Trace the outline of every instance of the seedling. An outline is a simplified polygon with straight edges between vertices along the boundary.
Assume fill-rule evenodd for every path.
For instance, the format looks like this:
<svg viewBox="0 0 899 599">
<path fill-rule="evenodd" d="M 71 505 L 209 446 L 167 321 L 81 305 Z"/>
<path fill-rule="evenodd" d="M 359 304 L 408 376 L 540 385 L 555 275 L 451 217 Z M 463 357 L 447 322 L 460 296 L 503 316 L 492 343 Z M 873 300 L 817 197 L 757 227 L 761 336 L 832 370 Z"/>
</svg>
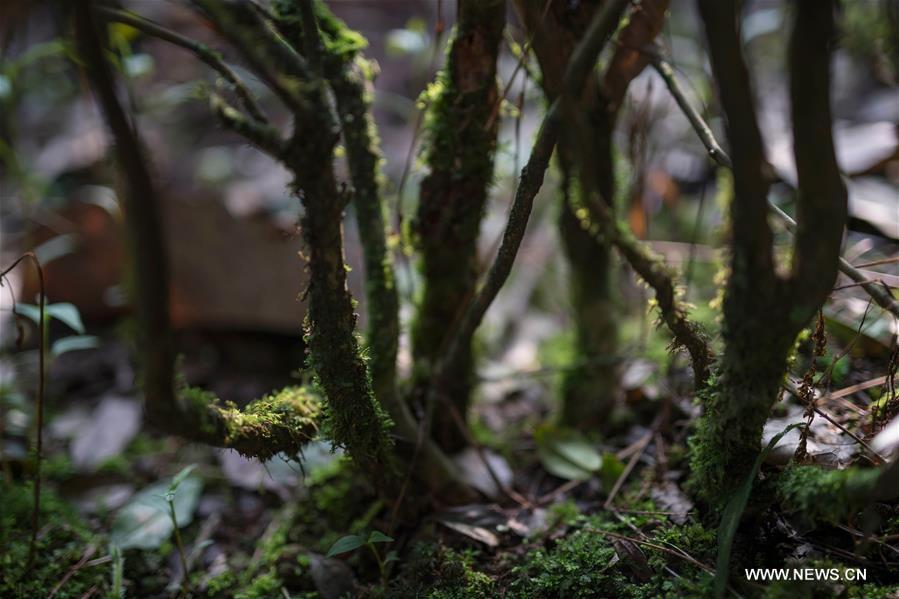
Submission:
<svg viewBox="0 0 899 599">
<path fill-rule="evenodd" d="M 174 500 L 175 496 L 180 485 L 194 469 L 197 465 L 193 464 L 186 467 L 173 477 L 172 481 L 164 496 L 169 508 L 169 515 L 173 524 L 175 540 L 183 573 L 182 578 L 182 592 L 186 597 L 189 591 L 188 565 L 186 555 L 180 533 L 175 509 Z"/>
<path fill-rule="evenodd" d="M 388 578 L 388 564 L 399 559 L 395 551 L 391 550 L 382 558 L 376 544 L 383 543 L 392 543 L 394 539 L 378 530 L 374 530 L 369 534 L 367 538 L 359 535 L 348 535 L 339 539 L 332 545 L 327 554 L 327 557 L 332 557 L 338 555 L 355 551 L 361 547 L 366 546 L 370 549 L 376 560 L 379 568 L 382 586 L 386 586 Z"/>
</svg>

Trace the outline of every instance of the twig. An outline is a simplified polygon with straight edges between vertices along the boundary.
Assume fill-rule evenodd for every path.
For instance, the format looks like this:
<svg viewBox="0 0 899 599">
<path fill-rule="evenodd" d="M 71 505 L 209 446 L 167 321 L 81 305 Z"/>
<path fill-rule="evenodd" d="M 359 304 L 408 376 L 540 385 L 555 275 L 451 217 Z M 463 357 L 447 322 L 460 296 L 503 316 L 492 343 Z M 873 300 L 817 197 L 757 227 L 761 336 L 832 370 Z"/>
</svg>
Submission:
<svg viewBox="0 0 899 599">
<path fill-rule="evenodd" d="M 53 599 L 64 585 L 67 582 L 83 567 L 90 565 L 89 560 L 92 555 L 96 552 L 96 545 L 90 544 L 85 549 L 80 559 L 73 565 L 53 588 L 47 599 Z"/>
<path fill-rule="evenodd" d="M 277 129 L 267 124 L 248 119 L 240 112 L 219 95 L 211 92 L 209 99 L 211 110 L 224 126 L 245 138 L 258 148 L 278 160 L 282 159 L 286 146 Z"/>
<path fill-rule="evenodd" d="M 585 530 L 613 538 L 624 540 L 654 549 L 684 560 L 692 564 L 713 576 L 716 574 L 715 570 L 684 552 L 668 548 L 651 542 L 590 527 Z"/>
<path fill-rule="evenodd" d="M 709 126 L 687 99 L 677 79 L 669 62 L 662 57 L 657 47 L 651 54 L 653 66 L 663 79 L 672 95 L 706 149 L 710 158 L 719 165 L 732 170 L 733 164 L 730 158 L 717 141 Z M 870 280 L 861 272 L 844 258 L 839 259 L 838 269 L 860 286 L 882 307 L 899 319 L 899 303 L 885 289 Z M 789 232 L 795 234 L 797 227 L 797 222 L 769 200 L 770 212 L 781 221 Z"/>
<path fill-rule="evenodd" d="M 627 464 L 610 491 L 603 505 L 603 509 L 613 509 L 612 503 L 626 480 L 635 467 L 637 462 L 645 451 L 653 437 L 659 430 L 662 425 L 668 418 L 668 409 L 666 406 L 655 418 L 649 430 L 642 439 L 633 444 L 634 449 Z"/>
<path fill-rule="evenodd" d="M 862 439 L 842 425 L 826 412 L 814 405 L 814 412 L 821 416 L 840 430 L 849 436 L 869 452 L 883 464 L 887 460 Z M 782 387 L 795 396 L 800 397 L 800 392 L 791 381 L 786 381 Z M 829 395 L 818 399 L 817 401 L 830 397 L 836 397 L 836 395 Z"/>
<path fill-rule="evenodd" d="M 627 464 L 622 472 L 616 480 L 606 500 L 603 505 L 603 509 L 611 509 L 612 503 L 626 480 L 647 448 L 655 431 L 648 431 L 641 440 L 637 449 L 631 456 Z"/>
<path fill-rule="evenodd" d="M 881 259 L 859 264 L 855 265 L 856 268 L 869 268 L 869 267 L 895 263 L 899 262 L 899 256 L 893 256 L 895 257 Z"/>
<path fill-rule="evenodd" d="M 110 21 L 126 24 L 144 33 L 185 49 L 197 56 L 200 60 L 218 72 L 227 81 L 232 85 L 242 104 L 253 119 L 261 123 L 268 123 L 267 119 L 249 89 L 236 72 L 223 61 L 221 55 L 205 45 L 164 27 L 148 19 L 125 10 L 102 6 L 97 6 L 94 10 L 102 17 Z"/>
<path fill-rule="evenodd" d="M 558 99 L 552 105 L 545 116 L 529 159 L 522 171 L 500 247 L 487 275 L 486 280 L 466 309 L 465 314 L 457 330 L 451 335 L 447 353 L 437 369 L 438 381 L 446 376 L 450 366 L 456 364 L 488 309 L 507 280 L 524 236 L 534 199 L 541 186 L 552 154 L 558 139 L 562 106 Z M 614 0 L 603 7 L 592 20 L 587 31 L 575 49 L 566 69 L 565 80 L 565 89 L 580 94 L 599 54 L 614 31 L 629 0 Z"/>
<path fill-rule="evenodd" d="M 46 328 L 45 319 L 45 284 L 43 268 L 37 256 L 32 252 L 26 252 L 0 273 L 0 281 L 21 262 L 26 259 L 30 259 L 35 266 L 38 275 L 40 296 L 39 301 L 38 343 L 39 361 L 36 420 L 36 450 L 35 477 L 33 497 L 32 524 L 32 533 L 29 547 L 28 562 L 29 567 L 34 561 L 39 525 L 41 482 L 41 471 L 43 436 L 43 422 L 45 383 Z"/>
</svg>

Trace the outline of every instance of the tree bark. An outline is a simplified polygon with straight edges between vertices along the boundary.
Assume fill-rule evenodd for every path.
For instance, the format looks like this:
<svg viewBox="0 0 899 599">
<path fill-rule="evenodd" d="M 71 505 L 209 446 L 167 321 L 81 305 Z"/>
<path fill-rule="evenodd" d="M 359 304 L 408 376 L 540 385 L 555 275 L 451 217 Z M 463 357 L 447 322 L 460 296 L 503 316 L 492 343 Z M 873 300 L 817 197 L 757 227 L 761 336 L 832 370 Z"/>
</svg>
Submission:
<svg viewBox="0 0 899 599">
<path fill-rule="evenodd" d="M 710 504 L 719 506 L 745 477 L 760 449 L 761 434 L 787 367 L 787 357 L 796 337 L 828 297 L 836 276 L 842 232 L 846 217 L 846 193 L 841 181 L 832 142 L 829 85 L 830 45 L 834 31 L 834 1 L 800 0 L 790 43 L 791 96 L 795 154 L 799 176 L 799 224 L 790 272 L 786 277 L 775 272 L 771 231 L 767 219 L 768 168 L 756 119 L 748 71 L 743 58 L 737 26 L 738 12 L 734 1 L 700 0 L 699 4 L 726 123 L 733 165 L 735 194 L 730 209 L 732 240 L 731 272 L 725 289 L 723 335 L 725 349 L 715 381 L 704 397 L 705 412 L 692 439 L 692 488 Z"/>
<path fill-rule="evenodd" d="M 415 394 L 423 398 L 434 381 L 434 370 L 447 349 L 448 335 L 462 317 L 460 310 L 474 297 L 479 273 L 477 241 L 493 175 L 497 122 L 492 116 L 499 93 L 496 77 L 496 65 L 505 19 L 505 3 L 499 0 L 459 0 L 458 20 L 453 33 L 445 65 L 437 79 L 436 92 L 426 118 L 427 142 L 426 162 L 431 170 L 422 182 L 418 210 L 413 224 L 416 247 L 421 251 L 420 268 L 423 280 L 423 290 L 412 331 Z M 469 407 L 472 382 L 472 356 L 471 339 L 459 353 L 455 363 L 446 365 L 445 387 L 431 390 L 443 401 L 449 401 L 464 419 Z M 467 443 L 454 418 L 439 405 L 432 433 L 440 446 L 449 451 L 459 450 Z"/>
</svg>

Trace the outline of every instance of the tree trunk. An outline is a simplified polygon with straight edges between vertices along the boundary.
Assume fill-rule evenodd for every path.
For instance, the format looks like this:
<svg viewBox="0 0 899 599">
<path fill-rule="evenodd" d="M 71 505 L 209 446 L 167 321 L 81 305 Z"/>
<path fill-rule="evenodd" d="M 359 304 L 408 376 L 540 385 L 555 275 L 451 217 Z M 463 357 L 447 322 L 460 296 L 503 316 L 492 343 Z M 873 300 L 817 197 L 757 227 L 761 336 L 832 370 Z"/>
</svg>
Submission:
<svg viewBox="0 0 899 599">
<path fill-rule="evenodd" d="M 421 253 L 420 267 L 424 286 L 412 331 L 415 394 L 421 397 L 433 382 L 434 368 L 447 350 L 448 336 L 462 318 L 460 311 L 474 296 L 479 273 L 477 241 L 492 179 L 498 120 L 494 111 L 499 96 L 496 75 L 496 64 L 505 18 L 505 4 L 499 0 L 459 0 L 458 20 L 452 36 L 446 64 L 441 72 L 427 117 L 427 162 L 431 170 L 422 183 L 418 211 L 413 225 L 416 244 Z M 440 446 L 449 451 L 459 450 L 466 442 L 455 418 L 445 410 L 454 408 L 464 420 L 469 405 L 472 381 L 472 349 L 469 343 L 458 355 L 456 362 L 447 366 L 446 388 L 431 390 L 442 400 L 449 401 L 452 407 L 438 406 L 432 434 Z"/>
<path fill-rule="evenodd" d="M 618 373 L 612 359 L 618 348 L 617 309 L 614 290 L 617 272 L 610 245 L 588 230 L 586 221 L 577 211 L 583 204 L 576 169 L 576 152 L 580 151 L 573 136 L 567 135 L 563 131 L 558 160 L 564 179 L 560 202 L 559 233 L 569 265 L 569 293 L 574 331 L 577 366 L 564 374 L 561 391 L 563 424 L 586 430 L 594 430 L 605 422 L 618 394 Z M 545 15 L 546 2 L 542 0 L 516 0 L 516 6 L 529 32 L 542 74 L 542 87 L 549 102 L 562 94 L 564 72 L 575 46 L 601 3 L 596 1 L 573 3 L 561 0 L 552 0 Z M 604 201 L 611 209 L 615 191 L 612 139 L 615 119 L 604 96 L 597 92 L 587 107 L 593 130 L 592 147 L 588 150 L 595 163 L 597 185 Z M 596 89 L 596 81 L 591 81 L 586 87 Z"/>
</svg>

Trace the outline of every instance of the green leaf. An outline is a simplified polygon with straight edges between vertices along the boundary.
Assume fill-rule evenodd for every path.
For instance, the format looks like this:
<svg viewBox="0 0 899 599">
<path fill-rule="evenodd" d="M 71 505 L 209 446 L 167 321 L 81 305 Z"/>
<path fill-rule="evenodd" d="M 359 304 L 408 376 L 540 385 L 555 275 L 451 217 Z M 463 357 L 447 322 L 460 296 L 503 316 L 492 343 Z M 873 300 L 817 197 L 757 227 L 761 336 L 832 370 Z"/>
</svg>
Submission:
<svg viewBox="0 0 899 599">
<path fill-rule="evenodd" d="M 332 557 L 341 554 L 353 551 L 357 549 L 365 544 L 365 540 L 363 537 L 356 535 L 348 535 L 339 539 L 332 545 L 327 554 L 326 557 Z"/>
<path fill-rule="evenodd" d="M 367 541 L 369 543 L 382 543 L 393 542 L 394 539 L 383 533 L 377 530 L 371 532 Z"/>
<path fill-rule="evenodd" d="M 117 513 L 112 525 L 110 541 L 121 549 L 135 548 L 144 549 L 156 549 L 172 535 L 174 527 L 165 495 L 170 486 L 168 482 L 160 482 L 146 488 L 136 495 Z M 180 482 L 177 494 L 173 494 L 171 500 L 178 526 L 183 527 L 192 522 L 202 488 L 202 480 L 190 476 Z"/>
<path fill-rule="evenodd" d="M 45 306 L 45 313 L 48 318 L 56 318 L 80 334 L 84 334 L 85 328 L 82 321 L 77 307 L 70 303 L 54 303 Z M 39 324 L 39 306 L 32 304 L 18 304 L 16 307 L 16 312 L 32 320 L 34 323 Z"/>
<path fill-rule="evenodd" d="M 80 314 L 76 306 L 70 303 L 54 303 L 46 306 L 47 314 L 51 317 L 61 321 L 80 334 L 84 334 L 85 330 Z"/>
<path fill-rule="evenodd" d="M 173 478 L 168 490 L 169 492 L 173 493 L 177 492 L 180 485 L 190 474 L 196 467 L 196 464 L 191 464 L 184 468 L 177 474 Z"/>
<path fill-rule="evenodd" d="M 538 449 L 538 456 L 546 470 L 552 474 L 561 478 L 571 480 L 587 480 L 602 468 L 603 458 L 596 449 L 579 433 L 573 430 L 559 428 L 549 425 L 545 425 L 538 428 L 535 432 L 535 438 Z"/>
<path fill-rule="evenodd" d="M 384 560 L 385 565 L 386 564 L 395 561 L 399 561 L 399 558 L 397 552 L 393 550 L 392 550 L 387 553 L 387 554 Z"/>
<path fill-rule="evenodd" d="M 719 598 L 724 596 L 727 583 L 733 541 L 743 513 L 748 502 L 753 485 L 763 462 L 781 439 L 790 431 L 800 426 L 804 426 L 804 423 L 795 423 L 787 426 L 784 430 L 773 437 L 758 456 L 750 473 L 728 502 L 724 510 L 718 530 L 718 556 L 716 564 L 715 587 L 715 596 Z"/>
<path fill-rule="evenodd" d="M 96 348 L 99 344 L 99 340 L 97 337 L 88 335 L 75 335 L 62 338 L 54 342 L 50 351 L 51 357 L 57 357 L 68 352 Z"/>
<path fill-rule="evenodd" d="M 16 313 L 30 320 L 36 324 L 39 324 L 40 317 L 39 316 L 39 308 L 37 305 L 22 303 L 17 304 L 15 309 Z"/>
</svg>

